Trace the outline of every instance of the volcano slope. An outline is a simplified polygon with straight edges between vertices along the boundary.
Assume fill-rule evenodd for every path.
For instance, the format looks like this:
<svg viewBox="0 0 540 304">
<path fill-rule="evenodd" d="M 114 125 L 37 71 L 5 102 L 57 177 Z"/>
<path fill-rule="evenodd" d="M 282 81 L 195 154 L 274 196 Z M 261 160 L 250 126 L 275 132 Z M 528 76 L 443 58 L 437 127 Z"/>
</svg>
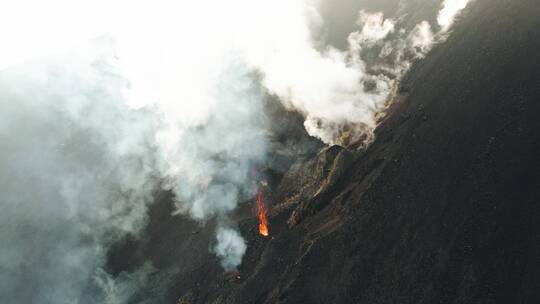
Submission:
<svg viewBox="0 0 540 304">
<path fill-rule="evenodd" d="M 401 97 L 391 108 L 376 132 L 376 140 L 364 151 L 348 151 L 339 147 L 327 148 L 315 156 L 299 158 L 283 176 L 276 177 L 265 193 L 269 204 L 270 238 L 258 236 L 256 219 L 250 215 L 250 201 L 236 216 L 239 228 L 248 243 L 248 249 L 239 270 L 240 277 L 232 279 L 224 274 L 217 260 L 209 250 L 213 235 L 212 223 L 203 228 L 180 217 L 170 217 L 172 196 L 166 193 L 159 195 L 149 214 L 149 224 L 142 238 L 118 244 L 109 255 L 109 268 L 112 273 L 128 272 L 149 261 L 157 270 L 155 276 L 136 295 L 132 302 L 150 298 L 159 303 L 157 294 L 166 303 L 540 303 L 540 119 L 540 6 L 533 0 L 493 0 L 473 2 L 446 42 L 438 46 L 423 60 L 416 63 L 401 84 Z M 161 279 L 164 272 L 171 274 L 165 279 Z"/>
</svg>

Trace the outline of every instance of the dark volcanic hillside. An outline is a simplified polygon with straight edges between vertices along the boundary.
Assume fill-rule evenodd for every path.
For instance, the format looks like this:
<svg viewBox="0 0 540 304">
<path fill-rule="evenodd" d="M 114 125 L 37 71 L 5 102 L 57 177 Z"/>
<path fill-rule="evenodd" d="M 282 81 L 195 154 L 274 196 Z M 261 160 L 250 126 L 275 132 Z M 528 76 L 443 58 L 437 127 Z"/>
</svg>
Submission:
<svg viewBox="0 0 540 304">
<path fill-rule="evenodd" d="M 313 158 L 300 158 L 267 194 L 270 205 L 270 238 L 260 237 L 256 231 L 256 219 L 249 216 L 250 203 L 237 216 L 238 224 L 248 243 L 248 250 L 240 267 L 240 280 L 227 280 L 217 260 L 208 249 L 212 239 L 212 223 L 204 228 L 179 217 L 170 217 L 171 195 L 162 194 L 150 211 L 150 223 L 143 238 L 119 244 L 111 253 L 109 264 L 113 272 L 118 273 L 149 261 L 162 273 L 172 273 L 165 281 L 158 273 L 140 293 L 140 297 L 152 296 L 164 287 L 167 291 L 165 302 L 172 303 L 522 303 L 540 303 L 540 119 L 540 5 L 534 0 L 478 0 L 472 3 L 446 43 L 440 45 L 410 71 L 401 87 L 402 99 L 394 105 L 378 129 L 375 142 L 364 152 L 349 152 L 337 147 L 328 148 Z"/>
</svg>

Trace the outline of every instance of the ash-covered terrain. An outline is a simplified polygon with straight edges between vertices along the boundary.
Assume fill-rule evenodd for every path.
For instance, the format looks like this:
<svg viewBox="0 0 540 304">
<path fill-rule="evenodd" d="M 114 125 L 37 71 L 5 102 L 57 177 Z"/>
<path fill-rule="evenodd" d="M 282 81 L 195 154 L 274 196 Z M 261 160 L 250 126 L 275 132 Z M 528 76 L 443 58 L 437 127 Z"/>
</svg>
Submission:
<svg viewBox="0 0 540 304">
<path fill-rule="evenodd" d="M 210 304 L 412 303 L 540 303 L 540 4 L 533 0 L 336 0 L 215 1 L 201 0 L 196 4 L 150 8 L 127 3 L 102 7 L 105 11 L 119 8 L 117 31 L 91 40 L 68 54 L 16 64 L 5 69 L 0 61 L 0 281 L 0 303 L 105 303 Z M 93 24 L 110 25 L 107 13 L 84 6 Z M 58 15 L 63 27 L 78 20 Z"/>
<path fill-rule="evenodd" d="M 437 46 L 425 59 L 416 63 L 400 85 L 397 99 L 375 132 L 375 140 L 367 149 L 353 150 L 337 146 L 311 149 L 315 153 L 299 155 L 284 173 L 267 174 L 268 184 L 264 191 L 269 207 L 270 236 L 265 237 L 258 234 L 254 200 L 244 202 L 233 218 L 248 243 L 242 263 L 232 275 L 224 272 L 215 256 L 207 249 L 213 240 L 212 223 L 204 227 L 180 217 L 171 218 L 171 193 L 159 193 L 149 212 L 149 224 L 140 239 L 121 242 L 109 254 L 109 267 L 113 273 L 128 272 L 149 261 L 156 268 L 132 302 L 165 294 L 163 302 L 173 303 L 538 303 L 540 299 L 540 225 L 540 122 L 540 10 L 534 1 L 494 1 L 475 1 L 443 45 Z M 171 272 L 165 281 L 162 272 Z"/>
</svg>

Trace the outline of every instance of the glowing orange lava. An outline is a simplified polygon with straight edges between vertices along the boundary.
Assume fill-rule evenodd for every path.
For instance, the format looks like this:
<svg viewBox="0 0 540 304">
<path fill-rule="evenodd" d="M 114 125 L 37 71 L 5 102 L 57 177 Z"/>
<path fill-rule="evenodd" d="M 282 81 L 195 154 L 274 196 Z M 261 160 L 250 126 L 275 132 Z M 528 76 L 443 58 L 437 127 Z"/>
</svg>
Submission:
<svg viewBox="0 0 540 304">
<path fill-rule="evenodd" d="M 256 199 L 257 207 L 257 211 L 259 222 L 259 233 L 264 236 L 268 236 L 269 235 L 268 224 L 267 214 L 267 210 L 262 191 L 258 191 Z"/>
</svg>

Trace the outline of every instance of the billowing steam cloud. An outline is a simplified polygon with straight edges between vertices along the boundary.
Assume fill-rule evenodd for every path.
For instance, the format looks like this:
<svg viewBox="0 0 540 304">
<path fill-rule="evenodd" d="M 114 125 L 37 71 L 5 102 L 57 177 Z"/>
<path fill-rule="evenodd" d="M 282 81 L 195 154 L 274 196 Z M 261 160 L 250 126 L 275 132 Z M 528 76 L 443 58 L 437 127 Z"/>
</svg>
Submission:
<svg viewBox="0 0 540 304">
<path fill-rule="evenodd" d="M 224 269 L 234 269 L 241 263 L 243 255 L 247 249 L 244 241 L 240 234 L 235 230 L 224 228 L 219 228 L 217 231 L 217 245 L 214 250 L 218 257 L 222 258 L 222 265 Z"/>
<path fill-rule="evenodd" d="M 212 219 L 217 222 L 216 241 L 212 249 L 226 271 L 238 267 L 246 250 L 245 241 L 228 217 L 238 203 L 254 195 L 251 178 L 253 168 L 264 161 L 268 150 L 268 121 L 262 110 L 265 94 L 275 94 L 285 106 L 304 114 L 306 131 L 329 144 L 336 143 L 344 131 L 350 132 L 354 140 L 370 141 L 376 124 L 375 116 L 384 106 L 396 84 L 414 60 L 421 58 L 443 37 L 468 1 L 445 1 L 438 17 L 440 30 L 434 33 L 429 22 L 422 22 L 409 30 L 402 28 L 396 19 L 385 19 L 381 13 L 359 12 L 358 30 L 349 36 L 349 50 L 341 51 L 314 40 L 323 25 L 316 0 L 279 0 L 259 2 L 250 0 L 213 1 L 208 0 L 179 4 L 157 0 L 151 7 L 129 1 L 109 2 L 100 0 L 76 9 L 71 1 L 55 0 L 56 7 L 42 7 L 42 15 L 59 22 L 52 29 L 23 27 L 26 35 L 42 37 L 65 30 L 75 31 L 59 37 L 66 47 L 105 33 L 111 34 L 74 48 L 70 54 L 59 54 L 11 67 L 0 72 L 0 174 L 1 208 L 0 295 L 14 303 L 124 303 L 152 270 L 149 266 L 133 274 L 110 278 L 102 268 L 107 247 L 127 234 L 136 234 L 145 225 L 146 209 L 154 191 L 163 188 L 174 191 L 177 212 L 204 223 Z M 1 67 L 20 60 L 16 47 L 4 41 L 10 52 L 2 53 Z M 70 9 L 71 16 L 54 14 Z M 0 28 L 22 28 L 11 23 Z M 85 26 L 77 27 L 79 20 L 86 20 Z M 3 18 L 16 24 L 18 19 Z"/>
<path fill-rule="evenodd" d="M 441 10 L 439 12 L 437 17 L 437 21 L 442 31 L 446 32 L 451 27 L 455 20 L 455 19 L 459 12 L 465 8 L 471 0 L 444 0 L 442 6 Z"/>
<path fill-rule="evenodd" d="M 321 23 L 317 8 L 318 0 L 306 1 L 274 1 L 267 7 L 263 7 L 265 14 L 255 14 L 251 23 L 257 28 L 256 34 L 244 40 L 250 42 L 241 46 L 250 64 L 263 73 L 262 84 L 272 93 L 278 96 L 285 105 L 304 114 L 306 118 L 305 127 L 310 135 L 317 137 L 327 144 L 335 144 L 345 130 L 352 135 L 352 142 L 361 139 L 369 143 L 376 125 L 375 115 L 383 109 L 396 83 L 415 60 L 422 58 L 428 53 L 436 42 L 442 41 L 458 13 L 466 6 L 469 1 L 459 0 L 445 0 L 437 17 L 440 29 L 437 33 L 433 32 L 430 24 L 425 21 L 419 23 L 411 30 L 400 28 L 397 20 L 385 19 L 382 13 L 370 13 L 360 11 L 358 21 L 359 31 L 349 34 L 349 50 L 341 51 L 329 46 L 321 46 L 313 38 L 313 33 L 318 31 Z M 379 52 L 379 60 L 373 60 L 370 56 L 373 51 Z M 279 17 L 280 22 L 276 24 L 275 20 Z"/>
<path fill-rule="evenodd" d="M 109 48 L 107 40 L 94 42 L 91 46 L 92 52 L 67 55 L 60 61 L 44 64 L 30 63 L 0 73 L 1 116 L 0 185 L 2 194 L 0 220 L 0 241 L 3 245 L 0 251 L 0 292 L 5 303 L 90 303 L 103 302 L 100 295 L 90 291 L 98 288 L 94 283 L 93 277 L 102 265 L 106 248 L 127 233 L 136 233 L 144 224 L 147 203 L 158 181 L 152 150 L 156 148 L 152 141 L 158 122 L 155 116 L 145 110 L 132 111 L 121 102 L 121 88 L 126 83 L 105 60 L 109 55 L 102 50 Z"/>
<path fill-rule="evenodd" d="M 357 134 L 370 134 L 375 126 L 374 114 L 379 111 L 390 88 L 390 81 L 384 75 L 371 75 L 367 73 L 365 64 L 358 55 L 363 44 L 359 43 L 351 46 L 350 52 L 342 52 L 331 47 L 325 47 L 320 51 L 312 38 L 312 27 L 317 25 L 318 17 L 313 3 L 302 1 L 274 1 L 271 8 L 280 11 L 280 25 L 277 32 L 275 28 L 274 15 L 257 16 L 262 23 L 267 25 L 262 27 L 257 37 L 249 41 L 256 41 L 255 47 L 249 45 L 244 49 L 249 62 L 263 73 L 262 83 L 270 92 L 278 96 L 285 105 L 304 114 L 306 118 L 305 126 L 310 135 L 315 136 L 330 144 L 334 143 L 345 127 L 355 128 Z M 362 42 L 369 43 L 382 39 L 393 30 L 393 24 L 388 21 L 383 21 L 381 13 L 373 16 L 365 14 L 363 30 L 357 34 L 357 39 Z M 365 86 L 371 86 L 372 90 L 366 90 Z"/>
</svg>

